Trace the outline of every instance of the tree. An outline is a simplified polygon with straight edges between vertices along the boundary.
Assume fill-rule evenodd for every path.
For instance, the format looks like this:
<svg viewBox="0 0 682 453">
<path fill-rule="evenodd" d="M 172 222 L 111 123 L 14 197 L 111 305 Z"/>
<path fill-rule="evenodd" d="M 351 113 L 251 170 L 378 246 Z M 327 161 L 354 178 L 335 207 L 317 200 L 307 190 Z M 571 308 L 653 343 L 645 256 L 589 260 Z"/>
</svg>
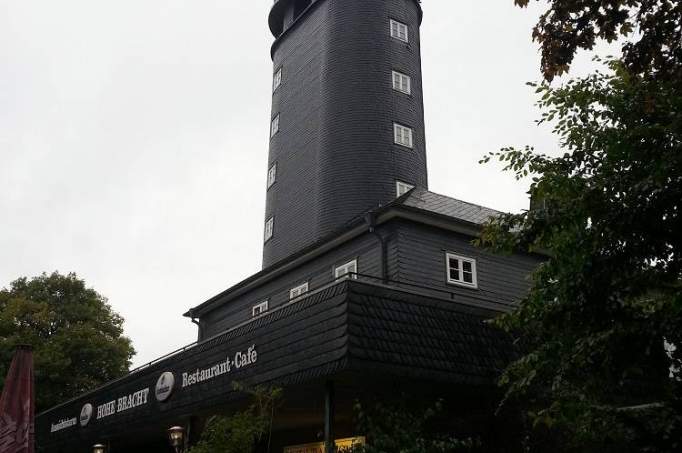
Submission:
<svg viewBox="0 0 682 453">
<path fill-rule="evenodd" d="M 605 69 L 555 88 L 547 82 L 535 84 L 543 114 L 540 123 L 553 122 L 564 154 L 557 158 L 528 149 L 507 148 L 483 160 L 500 159 L 518 179 L 531 176 L 532 210 L 520 214 L 500 216 L 487 226 L 479 242 L 497 251 L 545 251 L 550 257 L 534 275 L 532 289 L 515 312 L 501 318 L 498 323 L 518 338 L 522 355 L 504 373 L 501 382 L 507 393 L 502 405 L 518 407 L 528 425 L 526 450 L 533 452 L 670 452 L 682 450 L 681 350 L 674 345 L 682 345 L 682 109 L 680 38 L 682 1 L 553 0 L 533 33 L 543 49 L 543 74 L 548 81 L 567 70 L 577 49 L 590 49 L 599 38 L 611 40 L 619 36 L 625 40 L 623 58 L 606 60 Z M 527 0 L 515 1 L 524 6 Z"/>
<path fill-rule="evenodd" d="M 0 375 L 5 376 L 15 348 L 18 344 L 31 344 L 34 349 L 37 412 L 43 410 L 121 376 L 127 372 L 135 352 L 129 339 L 123 335 L 123 319 L 111 309 L 105 298 L 92 289 L 86 287 L 85 282 L 74 274 L 62 275 L 56 272 L 50 275 L 44 274 L 30 279 L 23 277 L 11 283 L 9 288 L 0 291 Z"/>
<path fill-rule="evenodd" d="M 478 441 L 471 439 L 459 439 L 439 429 L 436 422 L 443 414 L 443 402 L 439 400 L 427 407 L 419 407 L 409 406 L 403 402 L 386 404 L 378 403 L 363 406 L 360 402 L 356 402 L 354 408 L 358 426 L 358 432 L 366 433 L 367 441 L 367 446 L 351 448 L 349 452 L 356 453 L 471 453 L 483 451 Z"/>
<path fill-rule="evenodd" d="M 269 436 L 275 412 L 281 401 L 283 391 L 279 388 L 259 387 L 251 389 L 245 387 L 238 383 L 234 383 L 235 390 L 245 392 L 251 399 L 250 405 L 245 409 L 229 416 L 217 415 L 209 419 L 199 442 L 189 450 L 189 453 L 254 453 L 257 444 L 265 438 L 269 441 Z"/>
<path fill-rule="evenodd" d="M 550 0 L 547 11 L 543 14 L 533 31 L 533 38 L 541 44 L 542 56 L 541 68 L 546 80 L 550 81 L 556 76 L 567 72 L 578 49 L 592 50 L 599 39 L 611 42 L 621 39 L 625 41 L 623 47 L 623 63 L 631 74 L 653 76 L 670 80 L 682 80 L 682 3 L 678 0 Z M 514 0 L 517 5 L 524 7 L 528 5 L 531 0 Z"/>
</svg>

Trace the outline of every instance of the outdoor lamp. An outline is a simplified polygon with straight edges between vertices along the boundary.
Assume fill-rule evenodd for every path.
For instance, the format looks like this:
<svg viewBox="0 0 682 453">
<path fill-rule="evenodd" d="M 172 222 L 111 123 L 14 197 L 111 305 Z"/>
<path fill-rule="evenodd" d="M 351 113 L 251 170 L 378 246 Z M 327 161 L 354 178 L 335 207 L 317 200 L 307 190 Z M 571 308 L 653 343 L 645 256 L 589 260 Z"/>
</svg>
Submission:
<svg viewBox="0 0 682 453">
<path fill-rule="evenodd" d="M 172 426 L 168 431 L 170 443 L 175 449 L 176 451 L 180 452 L 183 445 L 184 441 L 185 429 L 180 426 Z"/>
<path fill-rule="evenodd" d="M 101 444 L 97 444 L 92 447 L 93 449 L 93 453 L 105 453 L 106 451 L 106 446 Z"/>
</svg>

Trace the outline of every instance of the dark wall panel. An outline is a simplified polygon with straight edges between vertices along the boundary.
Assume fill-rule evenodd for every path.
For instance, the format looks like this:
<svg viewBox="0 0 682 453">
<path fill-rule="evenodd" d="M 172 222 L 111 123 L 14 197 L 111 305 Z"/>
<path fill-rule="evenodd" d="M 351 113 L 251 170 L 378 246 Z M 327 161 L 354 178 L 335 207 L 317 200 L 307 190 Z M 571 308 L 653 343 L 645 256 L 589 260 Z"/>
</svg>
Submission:
<svg viewBox="0 0 682 453">
<path fill-rule="evenodd" d="M 419 34 L 420 8 L 414 0 L 319 0 L 277 40 L 273 49 L 274 68 L 283 67 L 283 85 L 274 93 L 272 115 L 280 114 L 280 132 L 271 140 L 270 163 L 278 162 L 278 182 L 268 191 L 265 218 L 274 217 L 274 237 L 264 245 L 264 267 L 271 265 L 343 226 L 352 219 L 395 198 L 395 181 L 400 180 L 425 188 L 427 184 Z M 409 149 L 393 144 L 393 122 L 412 127 L 414 131 L 414 149 Z M 412 77 L 412 96 L 407 96 L 392 89 L 391 72 L 394 68 Z M 390 37 L 389 19 L 399 20 L 409 26 L 409 44 Z"/>
<path fill-rule="evenodd" d="M 397 280 L 429 287 L 441 288 L 450 292 L 459 299 L 486 306 L 495 305 L 505 310 L 515 305 L 530 287 L 530 275 L 542 261 L 540 257 L 520 254 L 508 255 L 496 255 L 472 245 L 470 237 L 410 222 L 404 221 L 399 224 L 397 235 L 398 239 L 397 262 Z M 446 251 L 472 258 L 477 260 L 478 289 L 472 289 L 446 283 Z"/>
</svg>

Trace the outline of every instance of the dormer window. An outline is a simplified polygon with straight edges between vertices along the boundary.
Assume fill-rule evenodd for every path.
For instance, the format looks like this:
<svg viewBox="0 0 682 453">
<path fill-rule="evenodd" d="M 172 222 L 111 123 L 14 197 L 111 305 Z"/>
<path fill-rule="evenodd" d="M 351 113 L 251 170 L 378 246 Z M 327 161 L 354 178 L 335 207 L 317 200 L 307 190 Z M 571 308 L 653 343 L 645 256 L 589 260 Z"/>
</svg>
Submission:
<svg viewBox="0 0 682 453">
<path fill-rule="evenodd" d="M 357 260 L 354 260 L 342 265 L 335 268 L 334 273 L 334 278 L 339 279 L 345 277 L 350 276 L 355 279 L 357 278 L 357 273 L 358 269 L 357 264 Z"/>
<path fill-rule="evenodd" d="M 306 282 L 290 290 L 290 300 L 292 300 L 301 296 L 309 291 L 309 284 L 310 283 Z"/>
<path fill-rule="evenodd" d="M 476 261 L 475 259 L 462 256 L 450 253 L 446 253 L 447 279 L 448 283 L 456 285 L 474 288 L 478 288 Z"/>
<path fill-rule="evenodd" d="M 256 317 L 268 311 L 269 307 L 267 306 L 269 305 L 268 300 L 266 300 L 252 307 L 252 317 Z"/>
<path fill-rule="evenodd" d="M 409 36 L 408 27 L 406 24 L 390 19 L 390 29 L 391 37 L 407 43 L 409 42 Z"/>
</svg>

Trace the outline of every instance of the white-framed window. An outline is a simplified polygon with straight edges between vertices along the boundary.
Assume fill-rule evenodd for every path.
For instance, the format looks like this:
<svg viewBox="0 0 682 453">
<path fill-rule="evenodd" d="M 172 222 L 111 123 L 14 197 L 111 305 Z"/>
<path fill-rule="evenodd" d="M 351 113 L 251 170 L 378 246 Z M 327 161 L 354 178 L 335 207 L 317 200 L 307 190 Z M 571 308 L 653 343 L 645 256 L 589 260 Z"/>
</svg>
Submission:
<svg viewBox="0 0 682 453">
<path fill-rule="evenodd" d="M 272 238 L 273 237 L 274 229 L 274 217 L 270 217 L 266 222 L 265 224 L 264 235 L 264 242 L 266 242 Z"/>
<path fill-rule="evenodd" d="M 338 279 L 351 274 L 351 278 L 357 278 L 357 270 L 358 272 L 357 260 L 353 260 L 337 267 L 334 270 L 334 279 Z"/>
<path fill-rule="evenodd" d="M 397 39 L 406 43 L 409 42 L 409 37 L 408 26 L 401 22 L 391 19 L 390 22 L 390 31 L 391 37 Z"/>
<path fill-rule="evenodd" d="M 478 288 L 476 262 L 475 259 L 462 256 L 451 253 L 446 253 L 447 279 L 448 283 L 474 288 Z"/>
<path fill-rule="evenodd" d="M 255 317 L 260 315 L 268 311 L 269 307 L 269 303 L 268 300 L 266 300 L 252 307 L 252 317 Z"/>
<path fill-rule="evenodd" d="M 282 82 L 282 67 L 280 67 L 275 73 L 273 77 L 273 92 L 277 90 L 281 84 Z"/>
<path fill-rule="evenodd" d="M 413 146 L 413 133 L 412 129 L 406 126 L 396 123 L 394 123 L 394 142 L 399 145 L 410 148 L 414 147 Z"/>
<path fill-rule="evenodd" d="M 306 282 L 290 290 L 290 300 L 292 300 L 308 292 L 309 290 L 309 284 L 310 283 Z"/>
<path fill-rule="evenodd" d="M 398 198 L 405 194 L 411 190 L 416 186 L 400 181 L 396 181 L 396 195 Z"/>
<path fill-rule="evenodd" d="M 268 190 L 276 181 L 277 171 L 277 163 L 275 163 L 269 168 L 267 176 L 267 186 Z"/>
<path fill-rule="evenodd" d="M 407 75 L 400 72 L 394 70 L 392 73 L 392 81 L 393 89 L 408 95 L 412 94 L 411 93 L 411 77 Z"/>
<path fill-rule="evenodd" d="M 275 136 L 274 135 L 278 133 L 279 131 L 280 114 L 278 114 L 272 119 L 271 126 L 271 138 Z"/>
</svg>

